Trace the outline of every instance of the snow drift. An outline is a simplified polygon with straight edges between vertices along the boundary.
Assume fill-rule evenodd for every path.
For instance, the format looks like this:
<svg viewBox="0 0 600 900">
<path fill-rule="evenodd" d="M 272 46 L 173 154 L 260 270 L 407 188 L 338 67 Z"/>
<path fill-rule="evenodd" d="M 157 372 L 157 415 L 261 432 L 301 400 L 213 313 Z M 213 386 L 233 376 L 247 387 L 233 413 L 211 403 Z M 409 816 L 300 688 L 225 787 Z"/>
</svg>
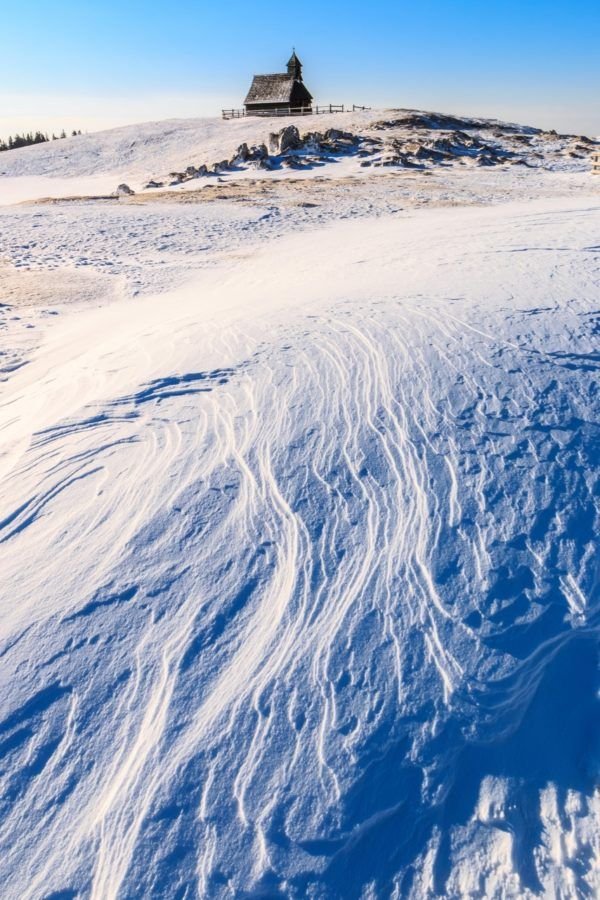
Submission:
<svg viewBox="0 0 600 900">
<path fill-rule="evenodd" d="M 282 239 L 251 257 L 210 271 L 173 295 L 81 312 L 54 323 L 38 352 L 4 384 L 1 404 L 0 566 L 3 573 L 0 746 L 2 793 L 0 880 L 6 897 L 288 897 L 591 896 L 598 892 L 598 567 L 597 560 L 598 358 L 598 204 L 542 201 L 520 206 L 422 211 L 407 217 L 343 223 Z"/>
</svg>

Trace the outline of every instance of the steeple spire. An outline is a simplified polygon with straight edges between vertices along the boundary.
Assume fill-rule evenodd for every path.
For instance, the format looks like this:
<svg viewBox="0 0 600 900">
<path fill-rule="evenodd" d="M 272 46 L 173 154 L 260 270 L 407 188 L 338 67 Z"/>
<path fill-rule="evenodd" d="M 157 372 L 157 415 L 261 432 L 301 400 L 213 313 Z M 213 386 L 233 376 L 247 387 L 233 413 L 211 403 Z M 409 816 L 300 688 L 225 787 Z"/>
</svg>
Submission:
<svg viewBox="0 0 600 900">
<path fill-rule="evenodd" d="M 296 80 L 302 81 L 302 64 L 297 56 L 294 47 L 292 53 L 292 54 L 287 64 L 287 69 L 288 75 L 292 76 Z"/>
</svg>

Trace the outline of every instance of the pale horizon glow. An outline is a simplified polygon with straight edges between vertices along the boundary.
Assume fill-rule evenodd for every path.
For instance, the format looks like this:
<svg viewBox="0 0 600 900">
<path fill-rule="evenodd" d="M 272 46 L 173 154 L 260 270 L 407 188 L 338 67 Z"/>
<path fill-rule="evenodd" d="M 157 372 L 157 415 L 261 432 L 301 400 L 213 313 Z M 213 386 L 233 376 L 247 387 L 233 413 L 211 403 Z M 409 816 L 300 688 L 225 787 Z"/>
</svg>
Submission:
<svg viewBox="0 0 600 900">
<path fill-rule="evenodd" d="M 59 133 L 63 128 L 69 133 L 74 129 L 85 133 L 101 131 L 137 123 L 170 119 L 219 117 L 222 108 L 241 106 L 241 100 L 233 94 L 211 95 L 197 93 L 163 94 L 149 93 L 145 96 L 103 96 L 14 94 L 10 96 L 0 94 L 0 139 L 6 139 L 12 134 L 39 130 L 50 135 Z M 395 99 L 391 96 L 369 104 L 374 108 L 411 108 L 497 119 L 549 129 L 553 128 L 560 132 L 600 136 L 600 112 L 596 113 L 590 107 L 590 115 L 583 114 L 567 102 L 552 104 L 499 100 L 486 102 L 485 98 L 453 102 L 452 97 L 441 91 L 438 98 L 433 92 L 424 92 L 419 95 Z M 342 102 L 351 106 L 353 99 L 334 95 L 332 102 Z M 323 102 L 329 102 L 328 98 L 317 98 Z"/>
</svg>

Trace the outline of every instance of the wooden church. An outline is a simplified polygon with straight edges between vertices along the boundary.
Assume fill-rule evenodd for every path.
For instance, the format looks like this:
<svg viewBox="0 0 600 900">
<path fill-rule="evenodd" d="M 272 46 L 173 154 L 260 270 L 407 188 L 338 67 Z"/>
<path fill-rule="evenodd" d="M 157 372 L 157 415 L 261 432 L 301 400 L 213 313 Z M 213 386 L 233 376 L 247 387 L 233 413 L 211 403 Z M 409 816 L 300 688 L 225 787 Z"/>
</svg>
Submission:
<svg viewBox="0 0 600 900">
<path fill-rule="evenodd" d="M 287 72 L 267 75 L 255 75 L 244 102 L 246 115 L 273 115 L 280 111 L 302 114 L 309 114 L 312 110 L 312 96 L 304 84 L 302 74 L 302 65 L 294 50 L 287 64 Z"/>
</svg>

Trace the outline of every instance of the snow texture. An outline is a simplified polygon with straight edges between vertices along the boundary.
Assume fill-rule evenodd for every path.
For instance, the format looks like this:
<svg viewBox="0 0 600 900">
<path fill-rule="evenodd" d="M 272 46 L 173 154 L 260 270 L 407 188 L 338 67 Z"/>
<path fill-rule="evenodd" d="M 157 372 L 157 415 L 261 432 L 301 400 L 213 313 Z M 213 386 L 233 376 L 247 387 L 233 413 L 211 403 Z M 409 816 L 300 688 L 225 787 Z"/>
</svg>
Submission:
<svg viewBox="0 0 600 900">
<path fill-rule="evenodd" d="M 598 496 L 600 325 L 600 200 L 578 170 L 512 173 L 453 168 L 437 176 L 430 203 L 398 201 L 405 187 L 377 174 L 319 185 L 316 208 L 299 206 L 293 184 L 274 194 L 191 203 L 119 200 L 8 207 L 0 214 L 0 304 L 0 568 L 2 572 L 0 671 L 1 894 L 7 898 L 288 898 L 593 897 L 600 893 Z M 31 174 L 41 154 L 34 148 L 18 165 Z M 231 123 L 220 123 L 211 138 L 216 144 Z"/>
</svg>

